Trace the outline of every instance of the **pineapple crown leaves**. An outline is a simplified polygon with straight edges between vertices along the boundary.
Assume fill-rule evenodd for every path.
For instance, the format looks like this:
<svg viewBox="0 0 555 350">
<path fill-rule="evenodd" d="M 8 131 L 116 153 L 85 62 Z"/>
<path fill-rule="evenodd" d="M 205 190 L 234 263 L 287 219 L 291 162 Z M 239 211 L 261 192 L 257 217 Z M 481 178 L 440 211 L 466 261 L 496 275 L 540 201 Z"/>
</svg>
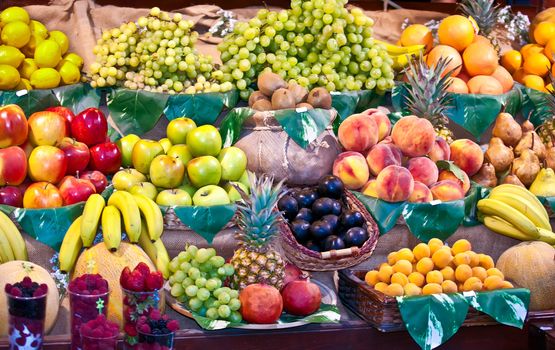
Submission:
<svg viewBox="0 0 555 350">
<path fill-rule="evenodd" d="M 547 101 L 549 105 L 551 113 L 555 115 L 555 89 L 554 91 L 555 85 L 555 78 L 551 72 L 549 72 L 548 77 L 550 85 L 554 88 L 548 89 L 549 94 L 549 98 L 547 98 Z"/>
<path fill-rule="evenodd" d="M 499 4 L 495 4 L 495 0 L 464 0 L 459 4 L 459 8 L 462 14 L 466 16 L 471 17 L 475 20 L 480 32 L 487 36 L 491 33 L 497 24 L 500 10 Z"/>
</svg>

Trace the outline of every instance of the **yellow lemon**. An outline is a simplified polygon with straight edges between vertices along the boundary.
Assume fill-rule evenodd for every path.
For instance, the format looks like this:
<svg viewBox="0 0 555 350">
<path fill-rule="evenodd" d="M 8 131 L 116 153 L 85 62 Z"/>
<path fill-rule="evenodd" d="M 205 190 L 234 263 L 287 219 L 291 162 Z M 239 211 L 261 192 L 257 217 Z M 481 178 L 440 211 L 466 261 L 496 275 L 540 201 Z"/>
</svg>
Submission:
<svg viewBox="0 0 555 350">
<path fill-rule="evenodd" d="M 29 80 L 21 78 L 20 83 L 16 86 L 15 90 L 19 91 L 20 90 L 31 90 L 33 89 L 29 81 Z"/>
<path fill-rule="evenodd" d="M 2 64 L 0 67 L 0 90 L 12 90 L 18 85 L 20 81 L 20 77 L 19 73 L 16 68 L 10 65 L 6 65 Z"/>
<path fill-rule="evenodd" d="M 52 68 L 41 68 L 32 73 L 30 81 L 32 86 L 37 89 L 44 89 L 53 88 L 58 86 L 61 78 L 59 72 Z"/>
<path fill-rule="evenodd" d="M 14 47 L 5 45 L 0 45 L 0 64 L 4 64 L 12 66 L 16 69 L 21 63 L 25 57 L 20 50 Z"/>
<path fill-rule="evenodd" d="M 50 31 L 49 35 L 49 39 L 56 41 L 59 45 L 61 49 L 61 53 L 62 55 L 66 53 L 69 47 L 69 41 L 67 37 L 63 32 L 56 30 L 54 31 Z"/>
<path fill-rule="evenodd" d="M 20 48 L 26 45 L 30 41 L 31 32 L 28 25 L 21 21 L 15 21 L 7 24 L 2 28 L 1 37 L 2 42 L 10 46 L 13 46 L 17 48 Z"/>
<path fill-rule="evenodd" d="M 74 53 L 67 53 L 67 54 L 63 56 L 63 60 L 65 60 L 71 62 L 75 65 L 80 69 L 84 66 L 83 65 L 84 62 L 82 57 Z"/>
<path fill-rule="evenodd" d="M 44 68 L 51 68 L 55 67 L 61 59 L 61 50 L 59 44 L 54 40 L 48 39 L 41 42 L 37 47 L 35 51 L 34 56 L 35 61 L 39 67 Z"/>
<path fill-rule="evenodd" d="M 27 11 L 21 7 L 15 6 L 7 8 L 0 13 L 0 23 L 1 21 L 4 25 L 5 24 L 16 21 L 21 21 L 27 24 L 29 23 L 30 19 L 30 17 Z"/>
<path fill-rule="evenodd" d="M 28 57 L 33 57 L 37 46 L 43 41 L 45 40 L 45 39 L 39 36 L 38 36 L 34 33 L 32 33 L 29 41 L 25 46 L 21 48 L 21 51 Z"/>
<path fill-rule="evenodd" d="M 21 77 L 26 79 L 30 79 L 32 73 L 38 69 L 40 69 L 39 68 L 33 59 L 27 57 L 19 67 L 18 69 Z"/>
<path fill-rule="evenodd" d="M 35 20 L 31 20 L 30 24 L 29 22 L 29 27 L 33 35 L 34 33 L 38 38 L 46 39 L 48 36 L 48 31 L 45 25 L 40 22 Z"/>
<path fill-rule="evenodd" d="M 81 75 L 79 69 L 79 68 L 72 63 L 68 61 L 63 60 L 61 64 L 59 66 L 58 71 L 64 84 L 68 85 L 78 83 L 81 77 Z"/>
</svg>

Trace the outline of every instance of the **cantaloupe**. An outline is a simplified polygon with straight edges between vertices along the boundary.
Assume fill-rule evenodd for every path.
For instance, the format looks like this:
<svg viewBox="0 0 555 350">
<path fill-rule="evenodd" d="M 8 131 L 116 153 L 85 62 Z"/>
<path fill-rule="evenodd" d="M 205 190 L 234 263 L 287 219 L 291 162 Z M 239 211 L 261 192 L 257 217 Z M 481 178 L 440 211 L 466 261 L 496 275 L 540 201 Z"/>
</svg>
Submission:
<svg viewBox="0 0 555 350">
<path fill-rule="evenodd" d="M 529 289 L 531 293 L 530 306 L 530 311 L 555 309 L 555 248 L 546 243 L 538 241 L 524 242 L 508 249 L 499 257 L 496 266 L 504 275 L 506 279 L 514 282 L 516 286 Z"/>
<path fill-rule="evenodd" d="M 105 244 L 101 242 L 83 252 L 78 258 L 72 279 L 87 273 L 99 274 L 108 281 L 110 290 L 108 313 L 108 318 L 122 326 L 122 291 L 119 280 L 122 271 L 127 265 L 132 269 L 141 262 L 146 263 L 152 271 L 156 270 L 155 266 L 145 252 L 137 245 L 121 242 L 119 249 L 115 252 L 111 252 L 107 249 Z"/>
<path fill-rule="evenodd" d="M 9 283 L 12 284 L 22 281 L 24 277 L 28 276 L 34 282 L 47 284 L 48 288 L 47 301 L 47 307 L 45 321 L 45 333 L 49 332 L 55 324 L 57 318 L 60 302 L 59 293 L 55 282 L 48 271 L 40 266 L 30 262 L 24 261 L 10 261 L 0 265 L 0 321 L 0 337 L 5 337 L 8 333 L 8 313 L 6 295 L 4 291 L 5 285 Z"/>
</svg>

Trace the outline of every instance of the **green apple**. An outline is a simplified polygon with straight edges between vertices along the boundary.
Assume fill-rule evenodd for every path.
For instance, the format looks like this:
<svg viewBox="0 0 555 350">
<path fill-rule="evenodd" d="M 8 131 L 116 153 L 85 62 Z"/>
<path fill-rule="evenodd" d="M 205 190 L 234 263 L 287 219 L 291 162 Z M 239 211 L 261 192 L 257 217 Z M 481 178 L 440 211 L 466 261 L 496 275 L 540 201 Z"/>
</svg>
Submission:
<svg viewBox="0 0 555 350">
<path fill-rule="evenodd" d="M 248 188 L 250 188 L 250 183 L 248 173 L 249 175 L 249 171 L 247 169 L 241 176 L 238 181 L 239 182 L 246 186 Z"/>
<path fill-rule="evenodd" d="M 183 184 L 176 188 L 186 191 L 191 197 L 194 195 L 197 190 L 198 189 L 191 184 L 189 183 L 183 183 Z"/>
<path fill-rule="evenodd" d="M 220 182 L 221 178 L 221 166 L 219 162 L 215 157 L 211 156 L 204 156 L 193 159 L 187 163 L 187 170 L 188 178 L 192 185 L 198 188 L 208 185 L 216 185 Z"/>
<path fill-rule="evenodd" d="M 181 160 L 184 165 L 185 167 L 192 158 L 192 156 L 189 151 L 187 146 L 182 144 L 177 144 L 179 145 L 173 145 L 166 153 L 167 155 Z"/>
<path fill-rule="evenodd" d="M 193 157 L 205 156 L 206 155 L 215 157 L 220 153 L 222 145 L 222 140 L 218 129 L 211 125 L 204 125 L 190 131 L 187 135 L 186 143 Z"/>
<path fill-rule="evenodd" d="M 210 185 L 199 188 L 193 197 L 193 204 L 196 206 L 212 206 L 230 204 L 230 200 L 228 195 L 226 191 L 222 188 L 218 186 L 214 185 Z"/>
<path fill-rule="evenodd" d="M 156 188 L 152 183 L 148 182 L 141 182 L 139 183 L 134 185 L 129 188 L 128 191 L 132 194 L 142 194 L 149 198 L 153 200 L 155 200 L 158 194 L 158 190 Z"/>
<path fill-rule="evenodd" d="M 191 118 L 182 117 L 171 120 L 168 125 L 166 131 L 167 136 L 173 145 L 181 144 L 185 144 L 187 135 L 189 132 L 197 127 L 195 122 Z"/>
<path fill-rule="evenodd" d="M 168 189 L 160 192 L 155 200 L 158 205 L 167 206 L 190 206 L 192 203 L 191 196 L 186 191 L 179 189 Z"/>
<path fill-rule="evenodd" d="M 167 155 L 160 155 L 152 160 L 150 167 L 150 180 L 155 186 L 168 189 L 177 187 L 183 182 L 185 171 L 185 167 L 180 160 Z"/>
<path fill-rule="evenodd" d="M 164 154 L 164 150 L 162 146 L 159 142 L 145 139 L 140 139 L 142 140 L 137 141 L 133 148 L 132 155 L 132 164 L 135 169 L 144 174 L 149 174 L 150 169 L 150 165 L 153 159 L 158 156 Z"/>
<path fill-rule="evenodd" d="M 116 190 L 121 190 L 126 191 L 134 185 L 147 180 L 146 176 L 137 170 L 132 168 L 120 170 L 115 173 L 112 179 L 112 182 Z"/>
<path fill-rule="evenodd" d="M 241 177 L 241 175 L 245 172 L 247 164 L 247 157 L 244 151 L 237 147 L 229 147 L 222 149 L 218 157 L 222 168 L 222 180 L 229 181 L 238 181 Z"/>
<path fill-rule="evenodd" d="M 158 141 L 161 145 L 164 151 L 164 153 L 167 153 L 168 151 L 172 146 L 172 145 L 171 141 L 167 138 L 163 138 Z"/>
<path fill-rule="evenodd" d="M 244 192 L 248 195 L 250 191 L 248 187 L 243 184 L 239 182 L 228 182 L 224 187 L 228 194 L 228 196 L 233 203 L 242 199 L 241 195 L 233 185 L 237 186 Z"/>
<path fill-rule="evenodd" d="M 140 139 L 140 137 L 134 134 L 129 134 L 118 140 L 116 144 L 120 151 L 122 157 L 122 161 L 121 163 L 122 167 L 132 167 L 132 151 L 134 146 Z"/>
</svg>

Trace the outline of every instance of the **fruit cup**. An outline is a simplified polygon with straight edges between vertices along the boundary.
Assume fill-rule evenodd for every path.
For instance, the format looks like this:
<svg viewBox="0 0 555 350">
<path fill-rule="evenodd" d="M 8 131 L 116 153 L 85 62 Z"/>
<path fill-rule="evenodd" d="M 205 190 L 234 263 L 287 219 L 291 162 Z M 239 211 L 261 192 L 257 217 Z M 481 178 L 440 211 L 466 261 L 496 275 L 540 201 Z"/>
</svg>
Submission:
<svg viewBox="0 0 555 350">
<path fill-rule="evenodd" d="M 177 320 L 169 319 L 168 315 L 162 315 L 158 309 L 153 309 L 145 315 L 140 317 L 137 322 L 138 342 L 137 349 L 142 350 L 169 350 L 173 349 L 174 334 L 179 328 L 179 324 Z"/>
<path fill-rule="evenodd" d="M 117 333 L 107 337 L 96 337 L 83 335 L 81 338 L 81 350 L 117 350 L 117 345 L 118 335 Z"/>
<path fill-rule="evenodd" d="M 81 346 L 83 350 L 117 350 L 117 343 L 119 332 L 119 328 L 117 324 L 109 321 L 106 319 L 105 315 L 101 314 L 85 323 L 83 323 L 79 329 L 81 334 Z"/>
<path fill-rule="evenodd" d="M 131 345 L 136 344 L 137 340 L 136 320 L 141 316 L 148 315 L 150 310 L 159 308 L 160 300 L 160 293 L 159 289 L 152 291 L 139 292 L 127 290 L 122 285 L 123 297 L 123 307 L 125 340 L 124 344 L 126 348 Z"/>
<path fill-rule="evenodd" d="M 173 350 L 173 345 L 175 332 L 171 332 L 167 334 L 159 334 L 145 333 L 138 329 L 138 337 L 139 343 L 137 349 L 140 350 L 155 350 L 153 349 L 162 350 Z"/>
<path fill-rule="evenodd" d="M 109 296 L 109 291 L 102 293 L 95 293 L 92 290 L 90 294 L 82 294 L 82 292 L 76 292 L 69 289 L 71 314 L 71 349 L 78 349 L 82 348 L 81 341 L 81 336 L 80 329 L 81 325 L 95 318 L 100 314 L 106 315 Z M 105 306 L 99 310 L 99 304 Z"/>
</svg>

